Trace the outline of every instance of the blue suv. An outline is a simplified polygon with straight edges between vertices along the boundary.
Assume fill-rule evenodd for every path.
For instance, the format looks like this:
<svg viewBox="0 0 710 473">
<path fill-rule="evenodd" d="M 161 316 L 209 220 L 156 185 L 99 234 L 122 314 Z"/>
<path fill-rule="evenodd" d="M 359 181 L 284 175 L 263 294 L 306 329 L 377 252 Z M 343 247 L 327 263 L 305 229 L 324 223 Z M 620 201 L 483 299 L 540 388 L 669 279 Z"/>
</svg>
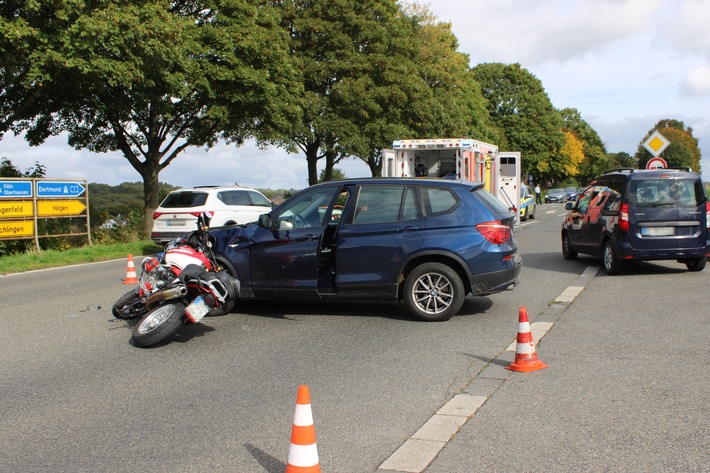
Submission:
<svg viewBox="0 0 710 473">
<path fill-rule="evenodd" d="M 501 292 L 518 284 L 522 262 L 513 233 L 515 216 L 497 199 L 483 188 L 483 183 L 434 179 L 377 179 L 370 178 L 328 182 L 312 186 L 295 195 L 251 224 L 211 229 L 216 257 L 225 268 L 241 282 L 240 298 L 283 299 L 400 300 L 411 315 L 420 320 L 446 321 L 458 312 L 466 294 L 483 295 Z"/>
</svg>

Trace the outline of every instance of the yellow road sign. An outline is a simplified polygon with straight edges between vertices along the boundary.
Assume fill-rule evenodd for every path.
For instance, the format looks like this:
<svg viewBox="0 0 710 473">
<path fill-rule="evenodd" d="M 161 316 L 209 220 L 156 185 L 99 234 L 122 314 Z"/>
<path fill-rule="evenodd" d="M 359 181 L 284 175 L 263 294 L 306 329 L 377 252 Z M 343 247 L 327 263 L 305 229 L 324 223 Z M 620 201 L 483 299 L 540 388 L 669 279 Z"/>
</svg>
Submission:
<svg viewBox="0 0 710 473">
<path fill-rule="evenodd" d="M 0 219 L 18 217 L 34 216 L 34 212 L 33 201 L 0 201 Z"/>
<path fill-rule="evenodd" d="M 0 239 L 10 239 L 24 237 L 30 237 L 34 235 L 34 222 L 31 220 L 27 221 L 0 221 Z"/>
<path fill-rule="evenodd" d="M 671 143 L 669 140 L 656 130 L 641 144 L 645 147 L 645 149 L 655 157 L 658 157 Z"/>
<path fill-rule="evenodd" d="M 48 216 L 56 216 L 79 215 L 87 208 L 81 201 L 75 200 L 53 200 L 49 201 L 37 201 L 37 215 L 41 217 Z"/>
</svg>

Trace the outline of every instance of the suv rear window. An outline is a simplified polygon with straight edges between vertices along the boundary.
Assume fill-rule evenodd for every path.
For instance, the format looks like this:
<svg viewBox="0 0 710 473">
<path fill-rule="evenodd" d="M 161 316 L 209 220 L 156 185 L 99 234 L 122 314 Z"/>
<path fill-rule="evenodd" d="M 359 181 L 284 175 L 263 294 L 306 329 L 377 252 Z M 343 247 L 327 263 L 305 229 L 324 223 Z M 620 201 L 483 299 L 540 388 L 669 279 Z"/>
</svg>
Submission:
<svg viewBox="0 0 710 473">
<path fill-rule="evenodd" d="M 664 179 L 654 179 L 632 180 L 630 184 L 629 194 L 629 198 L 636 207 L 658 207 L 662 206 L 671 207 L 697 207 L 703 204 L 703 199 L 702 188 L 699 180 L 695 179 Z"/>
<path fill-rule="evenodd" d="M 170 193 L 160 206 L 164 208 L 181 208 L 196 207 L 204 205 L 209 194 L 202 192 L 178 192 L 176 193 Z"/>
<path fill-rule="evenodd" d="M 483 187 L 480 187 L 471 192 L 482 201 L 483 201 L 488 208 L 493 211 L 497 213 L 507 213 L 511 211 L 497 198 L 490 193 L 486 191 Z M 563 190 L 559 189 L 560 193 Z"/>
</svg>

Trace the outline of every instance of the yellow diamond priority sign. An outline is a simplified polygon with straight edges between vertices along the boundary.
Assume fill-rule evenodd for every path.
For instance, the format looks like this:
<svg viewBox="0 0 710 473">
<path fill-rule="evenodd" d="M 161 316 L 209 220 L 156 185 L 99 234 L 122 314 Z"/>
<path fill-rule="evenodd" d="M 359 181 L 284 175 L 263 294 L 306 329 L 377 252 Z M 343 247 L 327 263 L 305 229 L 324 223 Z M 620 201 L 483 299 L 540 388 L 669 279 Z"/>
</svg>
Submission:
<svg viewBox="0 0 710 473">
<path fill-rule="evenodd" d="M 670 141 L 666 138 L 659 132 L 656 130 L 644 141 L 643 146 L 647 150 L 655 157 L 659 156 L 670 144 Z"/>
</svg>

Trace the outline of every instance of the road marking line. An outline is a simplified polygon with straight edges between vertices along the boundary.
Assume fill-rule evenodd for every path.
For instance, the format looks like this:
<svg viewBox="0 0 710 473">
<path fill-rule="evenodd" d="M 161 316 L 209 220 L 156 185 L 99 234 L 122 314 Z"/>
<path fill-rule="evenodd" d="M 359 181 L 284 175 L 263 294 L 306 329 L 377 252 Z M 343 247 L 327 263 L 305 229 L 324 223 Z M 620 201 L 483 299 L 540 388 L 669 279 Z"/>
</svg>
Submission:
<svg viewBox="0 0 710 473">
<path fill-rule="evenodd" d="M 465 389 L 471 388 L 486 391 L 487 395 L 473 395 L 466 393 L 457 394 L 429 419 L 389 457 L 377 469 L 405 473 L 422 473 L 439 454 L 449 441 L 453 439 L 463 426 L 492 395 L 513 372 L 503 368 L 513 361 L 516 344 L 515 340 L 471 380 Z M 590 266 L 569 286 L 562 293 L 539 317 L 556 320 L 591 281 L 600 268 Z M 538 343 L 554 325 L 554 321 L 543 321 L 533 321 L 530 325 L 534 340 Z"/>
</svg>

